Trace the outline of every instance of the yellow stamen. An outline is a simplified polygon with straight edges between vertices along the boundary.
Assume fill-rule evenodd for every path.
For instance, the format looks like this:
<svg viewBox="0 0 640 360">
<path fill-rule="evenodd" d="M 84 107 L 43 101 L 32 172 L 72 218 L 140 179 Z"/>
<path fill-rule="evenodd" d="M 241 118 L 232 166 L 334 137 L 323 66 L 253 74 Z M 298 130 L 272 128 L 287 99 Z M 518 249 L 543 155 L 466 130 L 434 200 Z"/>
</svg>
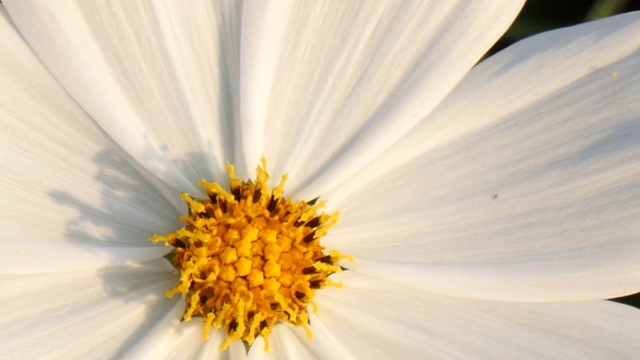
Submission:
<svg viewBox="0 0 640 360">
<path fill-rule="evenodd" d="M 187 306 L 183 319 L 188 322 L 192 317 L 203 317 L 202 339 L 207 339 L 212 327 L 216 329 L 224 328 L 227 336 L 220 348 L 227 348 L 232 341 L 238 339 L 250 345 L 258 335 L 265 339 L 265 349 L 269 347 L 268 337 L 273 327 L 279 320 L 302 326 L 310 339 L 308 307 L 318 308 L 312 300 L 316 290 L 326 286 L 340 286 L 327 278 L 342 269 L 337 263 L 344 259 L 352 261 L 351 257 L 334 250 L 327 253 L 318 241 L 338 220 L 339 213 L 326 214 L 318 212 L 326 205 L 324 201 L 296 201 L 283 197 L 286 174 L 272 192 L 267 184 L 269 176 L 266 170 L 266 160 L 262 158 L 255 181 L 239 181 L 232 165 L 227 165 L 230 179 L 229 192 L 217 184 L 202 180 L 198 183 L 205 189 L 208 199 L 195 199 L 186 194 L 181 194 L 190 209 L 189 216 L 182 216 L 181 220 L 186 224 L 183 228 L 164 236 L 154 235 L 150 241 L 163 242 L 176 248 L 172 263 L 181 272 L 178 284 L 166 293 L 169 297 L 179 293 L 184 295 Z"/>
</svg>

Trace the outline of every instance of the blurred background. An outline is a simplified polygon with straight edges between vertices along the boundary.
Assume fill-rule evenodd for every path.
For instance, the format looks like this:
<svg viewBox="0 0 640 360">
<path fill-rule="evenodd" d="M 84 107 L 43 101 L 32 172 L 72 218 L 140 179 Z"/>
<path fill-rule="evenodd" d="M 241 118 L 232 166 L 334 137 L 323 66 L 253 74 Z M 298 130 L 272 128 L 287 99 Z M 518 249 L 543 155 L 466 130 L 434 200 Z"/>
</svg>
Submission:
<svg viewBox="0 0 640 360">
<path fill-rule="evenodd" d="M 520 14 L 512 26 L 499 42 L 492 49 L 490 53 L 494 53 L 521 39 L 535 34 L 553 29 L 574 25 L 621 13 L 640 10 L 640 0 L 566 0 L 562 1 L 548 0 L 528 0 Z"/>
<path fill-rule="evenodd" d="M 495 53 L 521 39 L 538 33 L 558 28 L 574 25 L 625 12 L 640 11 L 640 0 L 567 0 L 563 1 L 547 0 L 528 0 L 519 16 L 511 27 L 499 42 L 490 50 L 490 54 Z M 640 308 L 640 293 L 633 295 L 613 300 Z"/>
</svg>

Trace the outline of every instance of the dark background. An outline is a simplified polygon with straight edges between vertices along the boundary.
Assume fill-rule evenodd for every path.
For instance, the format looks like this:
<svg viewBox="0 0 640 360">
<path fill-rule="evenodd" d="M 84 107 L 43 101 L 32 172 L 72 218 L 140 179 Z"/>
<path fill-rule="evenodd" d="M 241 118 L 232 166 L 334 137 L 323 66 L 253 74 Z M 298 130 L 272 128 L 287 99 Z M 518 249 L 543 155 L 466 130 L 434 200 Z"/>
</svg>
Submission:
<svg viewBox="0 0 640 360">
<path fill-rule="evenodd" d="M 499 42 L 490 50 L 492 54 L 521 39 L 544 31 L 573 25 L 621 13 L 640 10 L 640 0 L 566 0 L 562 1 L 552 0 L 528 0 L 515 22 Z"/>
</svg>

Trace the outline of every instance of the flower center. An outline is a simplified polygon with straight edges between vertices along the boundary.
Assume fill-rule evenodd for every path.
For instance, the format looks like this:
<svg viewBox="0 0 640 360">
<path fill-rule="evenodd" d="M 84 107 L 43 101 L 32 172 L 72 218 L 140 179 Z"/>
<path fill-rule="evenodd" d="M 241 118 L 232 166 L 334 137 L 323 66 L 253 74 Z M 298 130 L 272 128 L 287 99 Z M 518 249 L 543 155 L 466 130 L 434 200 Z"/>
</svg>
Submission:
<svg viewBox="0 0 640 360">
<path fill-rule="evenodd" d="M 203 339 L 208 338 L 211 327 L 225 329 L 227 337 L 221 348 L 227 348 L 231 341 L 239 339 L 250 345 L 261 334 L 268 350 L 268 336 L 274 324 L 281 320 L 304 327 L 310 337 L 308 309 L 309 305 L 318 310 L 312 300 L 316 290 L 328 285 L 340 286 L 327 277 L 343 269 L 336 263 L 341 259 L 352 259 L 336 251 L 326 252 L 318 240 L 338 221 L 339 213 L 326 214 L 317 212 L 324 207 L 325 201 L 296 201 L 282 197 L 286 174 L 272 191 L 267 184 L 266 160 L 263 158 L 255 181 L 240 181 L 235 175 L 233 166 L 227 164 L 230 180 L 230 191 L 226 191 L 218 184 L 202 180 L 198 183 L 205 188 L 208 199 L 195 199 L 186 194 L 181 196 L 189 204 L 189 215 L 179 217 L 186 225 L 182 228 L 165 236 L 155 235 L 150 240 L 175 247 L 172 263 L 180 272 L 179 283 L 165 294 L 169 297 L 182 292 L 187 305 L 183 319 L 188 322 L 192 317 L 202 317 L 204 322 Z"/>
</svg>

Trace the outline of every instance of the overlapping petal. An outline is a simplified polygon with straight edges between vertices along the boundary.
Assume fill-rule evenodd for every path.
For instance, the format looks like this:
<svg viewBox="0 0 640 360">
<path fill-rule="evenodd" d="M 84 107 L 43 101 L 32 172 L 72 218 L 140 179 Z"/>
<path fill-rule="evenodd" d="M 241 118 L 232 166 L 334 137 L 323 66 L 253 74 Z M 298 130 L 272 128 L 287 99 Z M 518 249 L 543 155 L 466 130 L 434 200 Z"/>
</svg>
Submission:
<svg viewBox="0 0 640 360">
<path fill-rule="evenodd" d="M 200 318 L 195 318 L 188 322 L 181 321 L 185 308 L 185 303 L 183 298 L 178 297 L 173 307 L 165 313 L 158 313 L 158 319 L 154 327 L 145 334 L 135 339 L 135 345 L 123 352 L 123 358 L 135 360 L 143 358 L 156 359 L 209 359 L 220 360 L 229 359 L 238 360 L 246 358 L 246 351 L 242 343 L 236 341 L 231 344 L 228 351 L 220 351 L 219 347 L 225 339 L 226 334 L 222 331 L 212 331 L 209 337 L 206 341 L 202 339 L 202 322 Z"/>
<path fill-rule="evenodd" d="M 3 354 L 12 358 L 39 358 L 58 359 L 81 358 L 112 358 L 122 354 L 148 335 L 149 331 L 175 303 L 182 303 L 179 298 L 169 299 L 164 296 L 165 290 L 175 282 L 176 277 L 172 265 L 162 259 L 139 267 L 128 266 L 82 272 L 20 275 L 0 275 L 0 305 L 3 310 L 0 314 L 0 334 Z"/>
<path fill-rule="evenodd" d="M 3 175 L 0 179 L 0 228 L 3 250 L 0 254 L 0 273 L 26 273 L 94 269 L 137 261 L 146 261 L 163 255 L 169 250 L 146 241 L 154 231 L 167 231 L 178 225 L 176 208 L 167 199 L 177 198 L 177 194 L 160 194 L 166 187 L 147 172 L 139 172 L 133 161 L 110 140 L 77 105 L 42 66 L 12 25 L 5 13 L 0 12 L 0 28 L 3 35 L 0 44 L 0 116 L 0 155 L 0 171 Z"/>
<path fill-rule="evenodd" d="M 478 65 L 431 116 L 426 119 L 367 169 L 327 195 L 344 214 L 341 225 L 329 236 L 330 244 L 360 259 L 353 268 L 374 276 L 452 295 L 493 299 L 539 301 L 595 299 L 619 296 L 637 291 L 640 283 L 640 206 L 640 150 L 637 139 L 640 134 L 640 104 L 636 99 L 640 88 L 640 37 L 640 14 L 635 13 L 547 33 L 527 39 Z M 375 265 L 384 262 L 388 271 L 379 271 Z"/>
<path fill-rule="evenodd" d="M 517 14 L 523 1 L 494 1 L 489 3 L 462 1 L 383 1 L 337 1 L 292 3 L 284 30 L 279 27 L 273 30 L 247 26 L 246 38 L 266 39 L 271 46 L 262 45 L 260 54 L 242 51 L 242 76 L 248 71 L 254 77 L 242 80 L 248 86 L 265 81 L 265 91 L 243 95 L 242 100 L 252 107 L 256 101 L 265 103 L 248 118 L 243 118 L 243 137 L 246 129 L 254 135 L 244 142 L 248 167 L 253 168 L 262 154 L 272 161 L 275 175 L 287 172 L 290 176 L 288 191 L 303 198 L 313 198 L 357 172 L 432 110 L 502 34 Z M 280 18 L 281 11 L 261 11 L 266 23 L 271 15 Z M 269 2 L 270 6 L 279 7 L 283 2 Z M 276 55 L 278 61 L 263 62 Z M 260 6 L 250 2 L 244 7 Z M 253 146 L 254 141 L 264 146 Z"/>
<path fill-rule="evenodd" d="M 1 10 L 0 68 L 0 142 L 2 179 L 0 224 L 5 249 L 0 257 L 0 273 L 69 272 L 43 275 L 2 275 L 0 305 L 5 353 L 21 356 L 246 358 L 245 347 L 236 340 L 227 352 L 218 352 L 223 330 L 202 343 L 199 321 L 180 322 L 184 302 L 163 297 L 176 280 L 165 259 L 144 263 L 168 251 L 148 243 L 149 234 L 177 228 L 175 190 L 200 193 L 193 184 L 202 177 L 225 183 L 224 162 L 239 162 L 239 176 L 249 177 L 260 155 L 267 155 L 275 175 L 290 172 L 292 192 L 306 199 L 321 195 L 344 213 L 340 225 L 332 229 L 325 244 L 357 257 L 347 272 L 338 275 L 348 286 L 317 292 L 320 315 L 310 315 L 315 340 L 307 341 L 303 330 L 283 323 L 273 328 L 271 353 L 263 353 L 263 338 L 257 338 L 248 358 L 419 358 L 426 354 L 436 357 L 518 357 L 524 353 L 542 357 L 628 357 L 638 353 L 638 310 L 607 302 L 526 303 L 599 299 L 637 291 L 640 284 L 638 206 L 640 199 L 639 164 L 640 106 L 637 101 L 640 16 L 633 14 L 531 38 L 468 71 L 510 24 L 522 2 L 318 2 L 88 2 L 67 0 L 54 3 L 6 1 L 12 20 Z M 40 64 L 18 31 L 45 65 Z"/>
<path fill-rule="evenodd" d="M 221 173 L 226 160 L 246 164 L 239 169 L 242 178 L 251 174 L 261 154 L 272 160 L 277 174 L 287 171 L 293 176 L 292 190 L 314 181 L 317 193 L 355 171 L 403 133 L 430 111 L 498 38 L 516 15 L 523 2 L 503 1 L 486 4 L 465 1 L 435 2 L 243 2 L 175 2 L 87 4 L 81 1 L 67 1 L 51 4 L 7 1 L 8 8 L 21 31 L 47 67 L 93 118 L 139 162 L 180 191 L 198 192 L 191 185 L 201 177 L 225 180 Z M 243 40 L 240 58 L 240 29 Z M 240 24 L 241 14 L 247 19 Z"/>
<path fill-rule="evenodd" d="M 535 358 L 631 358 L 640 351 L 636 336 L 640 330 L 640 314 L 635 308 L 605 301 L 541 304 L 487 301 L 453 298 L 411 290 L 388 283 L 350 274 L 343 274 L 349 286 L 342 289 L 327 289 L 317 295 L 317 302 L 320 308 L 319 320 L 341 344 L 351 352 L 352 358 L 404 359 L 433 358 L 460 359 L 476 358 L 507 359 L 525 356 Z"/>
<path fill-rule="evenodd" d="M 171 1 L 137 2 L 125 1 L 104 3 L 69 0 L 52 3 L 34 1 L 6 2 L 6 6 L 22 34 L 49 70 L 88 114 L 137 161 L 177 190 L 198 194 L 195 184 L 201 178 L 226 180 L 222 174 L 226 161 L 234 161 L 234 120 L 237 112 L 239 31 L 240 3 L 235 1 L 197 2 L 175 2 Z"/>
</svg>

